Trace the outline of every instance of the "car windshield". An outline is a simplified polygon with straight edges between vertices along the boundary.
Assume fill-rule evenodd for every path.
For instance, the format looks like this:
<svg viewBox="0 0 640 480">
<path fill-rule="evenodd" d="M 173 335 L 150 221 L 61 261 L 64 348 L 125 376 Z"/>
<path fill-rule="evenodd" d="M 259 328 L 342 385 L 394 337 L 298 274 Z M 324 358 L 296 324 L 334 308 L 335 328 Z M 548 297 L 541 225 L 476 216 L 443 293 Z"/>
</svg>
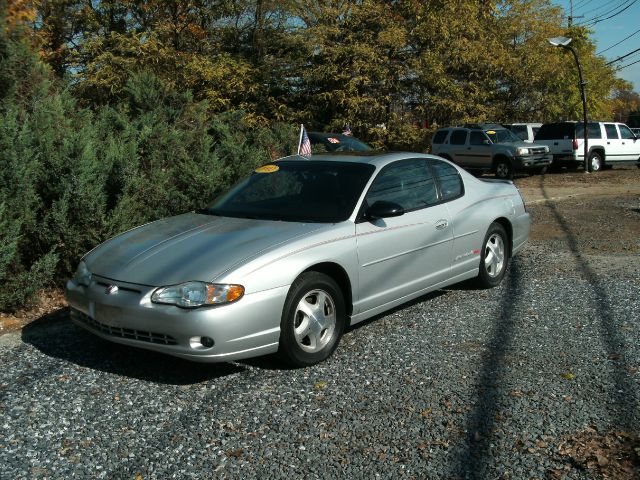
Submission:
<svg viewBox="0 0 640 480">
<path fill-rule="evenodd" d="M 329 152 L 363 152 L 373 150 L 370 146 L 354 137 L 341 134 L 333 134 L 310 132 L 309 136 L 314 152 L 320 153 Z"/>
<path fill-rule="evenodd" d="M 506 143 L 521 142 L 522 140 L 517 136 L 509 130 L 505 129 L 489 129 L 484 131 L 489 137 L 493 143 Z"/>
<path fill-rule="evenodd" d="M 287 160 L 266 165 L 256 169 L 252 175 L 239 182 L 227 193 L 215 200 L 211 206 L 201 212 L 219 216 L 303 222 L 333 223 L 346 220 L 352 213 L 364 187 L 375 169 L 372 165 L 361 163 L 306 160 L 308 161 Z"/>
</svg>

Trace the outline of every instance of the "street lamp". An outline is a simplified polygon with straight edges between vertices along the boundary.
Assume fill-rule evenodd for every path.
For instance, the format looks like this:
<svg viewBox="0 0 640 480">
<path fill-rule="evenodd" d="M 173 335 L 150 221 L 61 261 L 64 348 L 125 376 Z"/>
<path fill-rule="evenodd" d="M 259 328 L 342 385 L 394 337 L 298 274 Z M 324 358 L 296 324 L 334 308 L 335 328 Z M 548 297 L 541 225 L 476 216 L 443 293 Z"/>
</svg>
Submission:
<svg viewBox="0 0 640 480">
<path fill-rule="evenodd" d="M 553 37 L 546 40 L 553 46 L 563 48 L 571 51 L 575 59 L 578 69 L 583 109 L 583 121 L 584 143 L 584 169 L 585 173 L 589 173 L 588 144 L 588 138 L 587 109 L 585 89 L 586 82 L 584 82 L 581 64 L 580 63 L 576 51 L 569 45 L 573 39 L 565 37 Z"/>
</svg>

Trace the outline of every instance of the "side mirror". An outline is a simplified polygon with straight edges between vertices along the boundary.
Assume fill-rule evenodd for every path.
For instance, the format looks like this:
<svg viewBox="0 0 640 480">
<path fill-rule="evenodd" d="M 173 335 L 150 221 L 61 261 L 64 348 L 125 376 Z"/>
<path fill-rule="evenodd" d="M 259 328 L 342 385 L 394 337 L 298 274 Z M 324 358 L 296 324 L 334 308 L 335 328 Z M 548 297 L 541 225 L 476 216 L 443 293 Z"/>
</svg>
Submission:
<svg viewBox="0 0 640 480">
<path fill-rule="evenodd" d="M 404 208 L 400 205 L 393 202 L 386 201 L 377 201 L 366 210 L 365 214 L 367 219 L 374 220 L 384 218 L 395 217 L 403 215 L 405 213 Z"/>
<path fill-rule="evenodd" d="M 486 145 L 491 145 L 491 141 L 487 139 L 485 139 L 484 141 L 483 139 L 483 144 Z"/>
</svg>

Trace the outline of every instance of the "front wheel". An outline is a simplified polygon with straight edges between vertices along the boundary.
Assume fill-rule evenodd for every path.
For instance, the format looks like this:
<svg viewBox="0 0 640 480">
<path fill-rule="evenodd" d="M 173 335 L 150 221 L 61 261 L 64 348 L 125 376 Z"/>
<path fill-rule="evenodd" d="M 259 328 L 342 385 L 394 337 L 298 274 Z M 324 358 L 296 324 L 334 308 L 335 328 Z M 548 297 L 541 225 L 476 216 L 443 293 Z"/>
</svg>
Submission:
<svg viewBox="0 0 640 480">
<path fill-rule="evenodd" d="M 296 367 L 304 367 L 316 364 L 328 358 L 336 349 L 343 332 L 346 320 L 344 297 L 339 287 L 331 277 L 318 272 L 305 272 L 293 283 L 285 301 L 281 322 L 279 354 L 284 361 Z"/>
<path fill-rule="evenodd" d="M 508 237 L 504 228 L 501 224 L 493 222 L 490 226 L 487 232 L 482 246 L 479 273 L 477 279 L 477 283 L 484 288 L 491 288 L 500 284 L 509 264 L 509 242 Z"/>
<path fill-rule="evenodd" d="M 593 152 L 589 155 L 589 159 L 588 166 L 590 172 L 596 172 L 600 171 L 603 167 L 603 161 L 601 155 L 597 152 Z"/>
<path fill-rule="evenodd" d="M 502 179 L 513 179 L 513 169 L 511 164 L 508 160 L 502 159 L 497 162 L 495 169 L 495 177 Z"/>
</svg>

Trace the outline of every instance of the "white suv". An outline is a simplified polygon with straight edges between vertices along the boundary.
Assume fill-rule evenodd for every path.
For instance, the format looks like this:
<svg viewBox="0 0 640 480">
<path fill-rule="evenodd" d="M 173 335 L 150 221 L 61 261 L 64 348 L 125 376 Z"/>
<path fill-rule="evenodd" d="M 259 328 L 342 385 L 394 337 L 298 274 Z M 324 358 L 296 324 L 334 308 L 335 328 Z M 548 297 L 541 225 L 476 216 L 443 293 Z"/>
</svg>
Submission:
<svg viewBox="0 0 640 480">
<path fill-rule="evenodd" d="M 610 165 L 621 162 L 637 162 L 640 158 L 640 138 L 635 135 L 627 125 L 617 122 L 588 122 L 588 145 L 589 171 L 600 171 L 606 164 Z M 535 138 L 535 143 L 547 145 L 553 155 L 554 166 L 578 167 L 584 165 L 584 142 L 583 123 L 573 121 L 543 124 Z"/>
<path fill-rule="evenodd" d="M 514 123 L 510 124 L 502 124 L 510 130 L 525 142 L 528 143 L 533 143 L 536 134 L 542 125 L 542 123 Z"/>
</svg>

